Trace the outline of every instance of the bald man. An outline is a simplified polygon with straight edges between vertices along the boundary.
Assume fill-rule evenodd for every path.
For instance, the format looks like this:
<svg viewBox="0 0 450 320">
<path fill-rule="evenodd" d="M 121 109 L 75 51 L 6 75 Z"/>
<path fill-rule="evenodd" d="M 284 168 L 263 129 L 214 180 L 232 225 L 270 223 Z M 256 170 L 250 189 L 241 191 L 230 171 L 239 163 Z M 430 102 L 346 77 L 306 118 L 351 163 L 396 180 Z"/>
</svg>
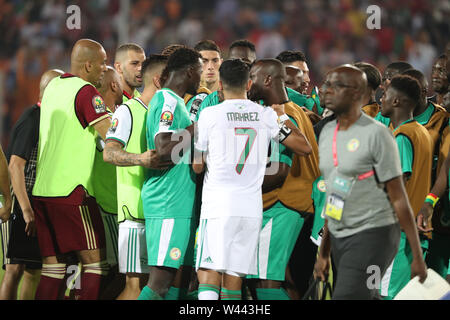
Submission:
<svg viewBox="0 0 450 320">
<path fill-rule="evenodd" d="M 120 75 L 122 88 L 123 88 L 123 100 L 124 102 L 136 96 L 138 97 L 140 94 L 137 88 L 142 86 L 142 77 L 141 72 L 142 68 L 142 64 L 146 57 L 144 49 L 139 45 L 131 43 L 120 45 L 116 51 L 114 63 L 114 67 Z"/>
<path fill-rule="evenodd" d="M 105 142 L 97 135 L 97 142 L 92 179 L 94 192 L 94 196 L 98 205 L 102 218 L 105 232 L 106 248 L 106 256 L 110 271 L 108 278 L 107 288 L 101 296 L 101 299 L 113 299 L 119 294 L 122 289 L 124 281 L 118 275 L 118 231 L 117 214 L 118 210 L 117 199 L 117 180 L 116 167 L 111 164 L 104 161 L 103 157 Z M 108 112 L 111 116 L 115 110 L 117 105 L 122 104 L 123 98 L 123 91 L 119 74 L 113 67 L 108 66 L 98 90 L 104 100 Z"/>
<path fill-rule="evenodd" d="M 60 293 L 65 291 L 66 260 L 69 254 L 75 253 L 82 265 L 80 285 L 77 294 L 77 299 L 98 299 L 101 281 L 108 271 L 108 266 L 105 253 L 105 237 L 103 223 L 94 196 L 94 190 L 92 181 L 97 135 L 104 139 L 111 122 L 103 99 L 96 87 L 100 86 L 106 70 L 106 53 L 101 43 L 88 39 L 82 39 L 76 42 L 72 50 L 70 72 L 52 80 L 45 90 L 41 104 L 41 109 L 36 182 L 33 188 L 33 200 L 35 207 L 37 234 L 43 262 L 41 280 L 36 293 L 36 299 L 52 300 L 61 298 Z"/>
<path fill-rule="evenodd" d="M 5 273 L 0 289 L 0 300 L 16 300 L 19 281 L 23 277 L 23 282 L 20 293 L 20 299 L 33 299 L 40 276 L 41 260 L 36 234 L 35 221 L 35 216 L 31 199 L 31 191 L 35 181 L 39 131 L 40 107 L 45 88 L 51 80 L 63 74 L 61 70 L 54 69 L 46 71 L 41 77 L 40 84 L 40 92 L 38 102 L 33 106 L 25 111 L 13 128 L 9 145 L 7 151 L 7 159 L 9 163 L 9 171 L 14 194 L 12 218 L 6 224 L 2 225 L 2 236 L 4 251 L 9 253 L 6 260 Z"/>
<path fill-rule="evenodd" d="M 367 85 L 366 73 L 353 66 L 345 65 L 332 70 L 327 74 L 323 89 L 326 106 L 335 113 L 336 119 L 326 124 L 320 134 L 319 140 L 320 168 L 326 184 L 325 224 L 318 257 L 315 266 L 315 277 L 325 281 L 329 266 L 330 253 L 332 252 L 338 275 L 332 299 L 380 299 L 380 280 L 373 282 L 373 271 L 369 272 L 373 266 L 377 266 L 378 279 L 383 276 L 399 249 L 400 229 L 405 233 L 412 252 L 411 277 L 418 275 L 420 283 L 424 281 L 427 275 L 413 213 L 407 197 L 404 185 L 398 150 L 392 132 L 362 112 Z M 385 188 L 379 187 L 382 182 Z"/>
<path fill-rule="evenodd" d="M 320 174 L 318 166 L 318 151 L 312 124 L 303 109 L 289 100 L 284 84 L 286 76 L 285 66 L 277 59 L 263 59 L 255 62 L 250 71 L 250 77 L 252 85 L 248 93 L 249 98 L 254 101 L 263 100 L 265 105 L 284 104 L 285 111 L 289 118 L 304 135 L 311 146 L 312 153 L 307 156 L 300 157 L 288 149 L 280 145 L 278 150 L 272 146 L 271 158 L 272 166 L 279 169 L 275 172 L 266 172 L 262 188 L 263 192 L 263 203 L 264 211 L 260 242 L 258 275 L 247 277 L 259 279 L 256 284 L 257 297 L 262 300 L 285 299 L 290 298 L 281 285 L 285 280 L 285 272 L 298 237 L 306 218 L 313 215 L 313 206 L 311 198 L 312 188 L 312 183 Z M 312 274 L 313 261 L 311 261 L 310 272 Z"/>
</svg>

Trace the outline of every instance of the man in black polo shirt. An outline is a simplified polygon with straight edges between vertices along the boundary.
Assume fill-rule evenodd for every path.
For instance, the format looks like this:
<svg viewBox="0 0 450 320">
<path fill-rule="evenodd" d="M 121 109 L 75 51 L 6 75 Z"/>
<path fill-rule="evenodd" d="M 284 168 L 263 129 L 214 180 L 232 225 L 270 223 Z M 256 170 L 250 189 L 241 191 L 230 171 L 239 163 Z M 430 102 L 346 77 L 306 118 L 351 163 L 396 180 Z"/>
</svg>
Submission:
<svg viewBox="0 0 450 320">
<path fill-rule="evenodd" d="M 40 103 L 46 86 L 52 79 L 64 73 L 58 70 L 49 70 L 42 75 L 40 83 L 40 94 L 39 101 L 33 106 L 25 111 L 14 126 L 6 155 L 9 163 L 9 169 L 13 191 L 13 201 L 11 219 L 2 225 L 2 239 L 4 258 L 3 266 L 6 270 L 4 278 L 0 287 L 0 300 L 16 300 L 18 285 L 22 276 L 24 277 L 20 294 L 20 300 L 34 299 L 36 288 L 39 281 L 41 265 L 41 258 L 36 234 L 34 213 L 30 196 L 36 178 L 36 162 L 38 146 L 40 111 Z"/>
</svg>

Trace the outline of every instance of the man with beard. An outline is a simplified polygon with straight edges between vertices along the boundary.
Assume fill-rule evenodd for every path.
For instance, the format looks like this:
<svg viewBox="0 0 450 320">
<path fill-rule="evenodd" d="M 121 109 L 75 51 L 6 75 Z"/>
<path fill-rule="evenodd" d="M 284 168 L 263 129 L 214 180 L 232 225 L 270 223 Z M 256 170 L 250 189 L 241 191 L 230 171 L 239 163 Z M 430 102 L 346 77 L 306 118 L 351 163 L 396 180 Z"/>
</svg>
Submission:
<svg viewBox="0 0 450 320">
<path fill-rule="evenodd" d="M 141 74 L 142 64 L 145 59 L 145 53 L 143 48 L 136 44 L 129 43 L 121 45 L 116 51 L 114 67 L 120 75 L 122 88 L 123 88 L 123 102 L 138 96 L 140 95 L 139 91 L 135 88 L 142 86 L 142 76 Z"/>
<path fill-rule="evenodd" d="M 446 64 L 447 58 L 446 54 L 443 54 L 438 57 L 432 68 L 432 72 L 431 76 L 432 82 L 432 90 L 436 93 L 435 100 L 436 104 L 443 105 L 443 96 L 447 93 L 449 84 L 449 80 L 447 79 L 447 75 Z"/>
<path fill-rule="evenodd" d="M 313 205 L 311 197 L 313 181 L 320 175 L 318 167 L 318 151 L 312 124 L 304 111 L 288 99 L 284 84 L 286 74 L 284 65 L 276 59 L 264 59 L 256 62 L 251 68 L 250 77 L 253 83 L 248 94 L 250 99 L 255 101 L 264 100 L 265 104 L 284 104 L 285 111 L 289 118 L 303 133 L 311 145 L 312 151 L 308 156 L 302 157 L 295 155 L 288 149 L 280 145 L 278 150 L 272 146 L 271 157 L 271 162 L 278 164 L 277 173 L 267 172 L 263 184 L 263 202 L 264 213 L 258 254 L 259 260 L 258 276 L 249 276 L 248 279 L 256 279 L 256 294 L 258 299 L 265 300 L 290 298 L 281 286 L 285 278 L 285 272 L 298 237 L 307 217 L 312 219 Z M 312 272 L 314 260 L 311 259 L 309 268 L 305 268 L 306 272 Z M 291 272 L 294 278 L 298 273 Z M 269 168 L 276 167 L 273 163 Z M 309 242 L 309 235 L 305 240 Z M 298 271 L 297 264 L 294 271 Z M 294 261 L 299 262 L 301 258 Z"/>
</svg>

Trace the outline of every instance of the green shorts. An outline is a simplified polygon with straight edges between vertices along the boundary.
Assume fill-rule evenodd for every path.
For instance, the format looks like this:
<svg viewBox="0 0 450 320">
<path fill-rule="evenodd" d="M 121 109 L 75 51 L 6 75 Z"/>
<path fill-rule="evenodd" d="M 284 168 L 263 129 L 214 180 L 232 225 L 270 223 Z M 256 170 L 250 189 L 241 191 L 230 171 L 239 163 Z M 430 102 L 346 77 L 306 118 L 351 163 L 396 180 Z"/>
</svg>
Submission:
<svg viewBox="0 0 450 320">
<path fill-rule="evenodd" d="M 193 252 L 195 232 L 196 225 L 193 219 L 187 218 L 172 218 L 168 219 L 160 218 L 145 219 L 148 262 L 148 266 L 164 266 L 178 269 L 182 265 L 193 266 Z"/>
<path fill-rule="evenodd" d="M 294 247 L 303 225 L 305 221 L 298 212 L 289 209 L 278 202 L 263 213 L 262 229 L 259 238 L 257 263 L 258 263 L 258 275 L 248 275 L 247 278 L 254 278 L 281 281 L 285 281 L 285 271 Z"/>
<path fill-rule="evenodd" d="M 380 294 L 384 300 L 392 300 L 403 288 L 411 279 L 411 265 L 413 258 L 412 251 L 405 233 L 402 230 L 400 238 L 400 242 L 398 251 L 393 261 L 386 271 L 381 281 L 380 290 Z M 424 252 L 428 247 L 428 240 L 421 240 L 421 246 Z"/>
</svg>

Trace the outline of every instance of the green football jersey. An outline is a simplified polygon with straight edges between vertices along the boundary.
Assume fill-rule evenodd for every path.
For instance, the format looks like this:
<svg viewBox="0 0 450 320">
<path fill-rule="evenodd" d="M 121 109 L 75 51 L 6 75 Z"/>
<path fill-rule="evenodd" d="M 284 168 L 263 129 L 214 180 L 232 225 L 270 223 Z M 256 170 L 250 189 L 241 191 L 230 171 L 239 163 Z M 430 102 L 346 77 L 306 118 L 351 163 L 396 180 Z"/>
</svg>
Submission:
<svg viewBox="0 0 450 320">
<path fill-rule="evenodd" d="M 390 122 L 390 118 L 382 116 L 380 111 L 375 117 L 374 119 L 380 122 L 385 125 L 385 126 L 389 128 Z"/>
<path fill-rule="evenodd" d="M 308 110 L 313 111 L 313 108 L 315 104 L 319 115 L 322 115 L 324 109 L 320 106 L 320 102 L 318 96 L 314 94 L 314 96 L 310 96 L 304 95 L 290 88 L 286 87 L 285 87 L 289 100 L 300 106 L 306 107 Z"/>
<path fill-rule="evenodd" d="M 192 218 L 195 193 L 195 175 L 189 163 L 191 154 L 190 150 L 184 150 L 181 157 L 173 160 L 176 164 L 165 170 L 148 170 L 146 179 L 143 186 L 141 194 L 144 210 L 144 214 L 145 218 Z M 170 132 L 175 133 L 181 131 L 187 127 L 192 123 L 183 99 L 174 92 L 166 87 L 156 92 L 150 103 L 146 122 L 147 128 L 146 133 L 148 149 L 155 149 L 155 138 L 157 134 L 164 132 Z M 179 156 L 179 152 L 174 152 L 175 156 Z"/>
<path fill-rule="evenodd" d="M 321 241 L 322 229 L 324 226 L 325 220 L 322 216 L 323 206 L 324 208 L 326 197 L 326 186 L 322 176 L 320 176 L 314 181 L 312 190 L 312 194 L 311 196 L 313 200 L 314 206 L 314 220 L 311 235 L 311 239 L 315 244 L 319 246 Z"/>
<path fill-rule="evenodd" d="M 201 111 L 208 107 L 216 105 L 220 103 L 219 94 L 218 96 L 218 91 L 214 91 L 205 98 L 201 104 L 197 113 L 195 121 L 198 121 Z"/>
<path fill-rule="evenodd" d="M 414 118 L 418 123 L 422 125 L 426 125 L 430 120 L 434 112 L 434 107 L 432 103 L 430 102 L 427 107 L 423 113 L 414 117 Z M 376 116 L 374 119 L 382 123 L 388 127 L 389 129 L 390 123 L 390 118 L 382 116 L 380 111 Z"/>
</svg>

